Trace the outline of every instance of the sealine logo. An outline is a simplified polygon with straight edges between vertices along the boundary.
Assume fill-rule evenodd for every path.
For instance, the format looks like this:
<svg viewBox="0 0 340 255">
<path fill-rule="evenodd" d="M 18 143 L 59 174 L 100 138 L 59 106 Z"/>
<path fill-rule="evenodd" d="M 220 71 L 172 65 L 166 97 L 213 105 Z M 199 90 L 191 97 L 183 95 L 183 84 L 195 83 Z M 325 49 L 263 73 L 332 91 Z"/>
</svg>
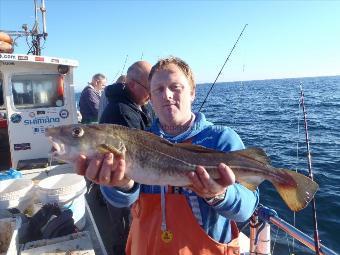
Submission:
<svg viewBox="0 0 340 255">
<path fill-rule="evenodd" d="M 35 118 L 30 120 L 24 120 L 24 125 L 36 125 L 50 123 L 58 123 L 60 122 L 60 118 L 58 117 L 50 117 L 46 116 L 46 117 Z"/>
<path fill-rule="evenodd" d="M 28 60 L 28 56 L 18 56 L 18 60 Z"/>
</svg>

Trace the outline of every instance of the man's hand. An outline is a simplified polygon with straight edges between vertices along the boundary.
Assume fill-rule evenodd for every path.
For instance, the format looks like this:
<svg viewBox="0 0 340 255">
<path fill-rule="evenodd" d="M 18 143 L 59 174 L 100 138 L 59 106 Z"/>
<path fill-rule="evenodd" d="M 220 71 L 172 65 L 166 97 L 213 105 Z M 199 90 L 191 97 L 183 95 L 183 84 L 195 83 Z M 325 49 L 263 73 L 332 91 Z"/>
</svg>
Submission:
<svg viewBox="0 0 340 255">
<path fill-rule="evenodd" d="M 191 189 L 198 195 L 204 198 L 209 198 L 225 193 L 227 189 L 227 187 L 235 183 L 235 176 L 233 172 L 226 164 L 220 163 L 218 167 L 218 170 L 220 174 L 220 178 L 217 180 L 213 180 L 208 173 L 205 168 L 201 166 L 197 166 L 195 172 L 190 172 L 188 175 L 193 184 L 188 187 Z"/>
<path fill-rule="evenodd" d="M 124 189 L 129 189 L 133 187 L 134 181 L 125 177 L 126 164 L 124 158 L 117 158 L 115 159 L 112 153 L 108 153 L 104 154 L 98 152 L 92 159 L 88 159 L 83 155 L 79 155 L 75 163 L 75 169 L 77 174 L 87 177 L 90 180 L 98 184 L 102 185 L 111 186 L 115 186 Z"/>
</svg>

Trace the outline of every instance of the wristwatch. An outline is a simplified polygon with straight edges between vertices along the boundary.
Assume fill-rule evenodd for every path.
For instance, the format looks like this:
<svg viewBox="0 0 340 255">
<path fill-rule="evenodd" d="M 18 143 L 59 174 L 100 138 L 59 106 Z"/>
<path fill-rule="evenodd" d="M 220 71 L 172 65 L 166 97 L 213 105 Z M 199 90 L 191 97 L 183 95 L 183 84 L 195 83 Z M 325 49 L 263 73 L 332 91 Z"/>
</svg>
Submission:
<svg viewBox="0 0 340 255">
<path fill-rule="evenodd" d="M 204 198 L 205 201 L 210 205 L 215 205 L 220 202 L 223 201 L 226 195 L 226 192 L 223 193 L 210 198 Z"/>
</svg>

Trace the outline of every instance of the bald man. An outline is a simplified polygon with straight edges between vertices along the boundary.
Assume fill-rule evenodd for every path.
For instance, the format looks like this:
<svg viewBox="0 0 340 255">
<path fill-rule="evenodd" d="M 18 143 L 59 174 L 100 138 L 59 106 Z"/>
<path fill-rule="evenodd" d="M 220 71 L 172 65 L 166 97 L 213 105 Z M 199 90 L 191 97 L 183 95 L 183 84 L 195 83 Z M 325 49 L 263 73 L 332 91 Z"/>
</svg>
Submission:
<svg viewBox="0 0 340 255">
<path fill-rule="evenodd" d="M 145 61 L 138 61 L 129 67 L 127 73 L 125 83 L 119 83 L 114 86 L 109 86 L 106 90 L 106 95 L 109 102 L 100 118 L 100 123 L 108 123 L 124 125 L 125 126 L 145 130 L 151 123 L 153 114 L 150 105 L 148 104 L 149 98 L 149 92 L 148 77 L 152 65 Z"/>
<path fill-rule="evenodd" d="M 125 83 L 118 83 L 112 86 L 108 86 L 105 94 L 109 102 L 100 118 L 100 123 L 106 123 L 117 124 L 125 126 L 144 130 L 150 127 L 153 119 L 153 112 L 149 103 L 149 92 L 148 77 L 151 70 L 151 64 L 145 61 L 138 61 L 129 67 L 126 76 Z M 117 208 L 108 203 L 107 205 L 111 220 L 113 230 L 112 233 L 113 237 L 112 254 L 117 255 L 125 254 L 125 248 L 130 226 L 130 208 Z"/>
</svg>

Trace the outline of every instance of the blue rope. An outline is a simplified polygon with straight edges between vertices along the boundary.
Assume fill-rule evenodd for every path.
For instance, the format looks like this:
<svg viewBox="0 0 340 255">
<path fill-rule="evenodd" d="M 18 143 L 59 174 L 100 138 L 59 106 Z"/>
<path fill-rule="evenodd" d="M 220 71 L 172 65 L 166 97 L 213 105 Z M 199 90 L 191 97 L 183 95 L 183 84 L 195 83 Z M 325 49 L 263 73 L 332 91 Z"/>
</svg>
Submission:
<svg viewBox="0 0 340 255">
<path fill-rule="evenodd" d="M 264 221 L 269 222 L 270 217 L 278 217 L 278 215 L 276 211 L 268 207 L 264 206 L 260 204 L 257 209 L 257 215 L 260 219 Z"/>
</svg>

